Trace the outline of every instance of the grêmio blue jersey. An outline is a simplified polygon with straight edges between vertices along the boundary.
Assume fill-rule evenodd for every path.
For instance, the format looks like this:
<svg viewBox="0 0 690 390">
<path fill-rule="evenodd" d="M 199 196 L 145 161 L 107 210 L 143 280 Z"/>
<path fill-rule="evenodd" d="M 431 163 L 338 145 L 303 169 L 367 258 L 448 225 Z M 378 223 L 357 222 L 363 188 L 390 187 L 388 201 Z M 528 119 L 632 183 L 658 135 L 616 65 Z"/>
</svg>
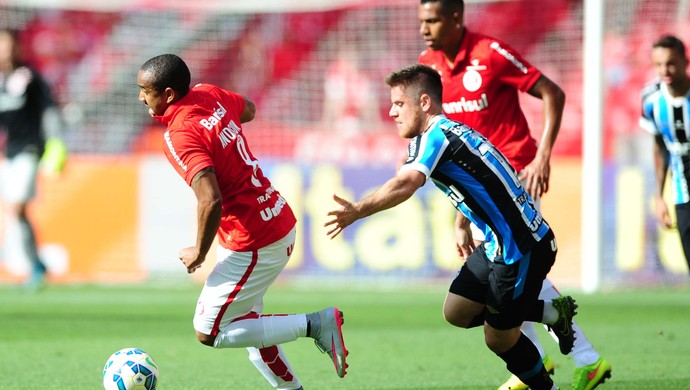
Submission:
<svg viewBox="0 0 690 390">
<path fill-rule="evenodd" d="M 438 115 L 432 119 L 432 123 L 424 133 L 412 139 L 408 147 L 408 159 L 401 169 L 409 169 L 421 172 L 446 194 L 452 204 L 480 229 L 484 232 L 486 253 L 490 260 L 512 264 L 520 260 L 545 236 L 551 231 L 549 226 L 535 207 L 532 199 L 523 187 L 514 169 L 503 155 L 481 134 L 464 124 L 452 121 L 443 115 Z"/>
<path fill-rule="evenodd" d="M 690 202 L 690 195 L 688 191 L 688 183 L 690 179 L 690 160 L 689 153 L 690 145 L 688 138 L 690 131 L 690 115 L 688 102 L 690 95 L 682 97 L 674 97 L 669 93 L 666 85 L 658 80 L 646 85 L 642 92 L 642 115 L 640 119 L 640 126 L 647 131 L 656 136 L 661 136 L 669 153 L 669 165 L 671 172 L 671 180 L 673 191 L 673 200 L 676 205 Z"/>
</svg>

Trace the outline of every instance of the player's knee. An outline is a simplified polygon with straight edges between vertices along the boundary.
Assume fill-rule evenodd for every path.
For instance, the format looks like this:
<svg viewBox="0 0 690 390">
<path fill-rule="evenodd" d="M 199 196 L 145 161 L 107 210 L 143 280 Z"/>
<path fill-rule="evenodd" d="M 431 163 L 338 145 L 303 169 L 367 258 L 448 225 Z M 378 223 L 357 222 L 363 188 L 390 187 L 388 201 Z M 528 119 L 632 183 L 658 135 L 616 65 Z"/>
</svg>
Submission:
<svg viewBox="0 0 690 390">
<path fill-rule="evenodd" d="M 485 342 L 488 348 L 493 352 L 497 354 L 500 354 L 505 352 L 512 348 L 517 343 L 520 333 L 519 328 L 517 328 L 506 330 L 496 330 L 487 325 L 486 325 L 484 330 L 485 336 Z"/>
<path fill-rule="evenodd" d="M 457 327 L 468 328 L 469 322 L 465 320 L 465 318 L 456 311 L 444 307 L 443 314 L 445 320 L 449 323 Z"/>
<path fill-rule="evenodd" d="M 483 312 L 485 307 L 484 305 L 470 300 L 454 293 L 449 292 L 443 306 L 443 315 L 445 320 L 452 325 L 463 328 L 470 328 L 476 326 L 475 322 L 479 321 L 478 324 L 483 324 Z"/>
<path fill-rule="evenodd" d="M 207 346 L 213 347 L 215 342 L 215 336 L 208 335 L 197 331 L 196 336 L 199 342 Z"/>
<path fill-rule="evenodd" d="M 493 338 L 488 335 L 485 335 L 485 343 L 489 349 L 493 352 L 497 354 L 504 352 L 504 346 L 500 339 Z"/>
</svg>

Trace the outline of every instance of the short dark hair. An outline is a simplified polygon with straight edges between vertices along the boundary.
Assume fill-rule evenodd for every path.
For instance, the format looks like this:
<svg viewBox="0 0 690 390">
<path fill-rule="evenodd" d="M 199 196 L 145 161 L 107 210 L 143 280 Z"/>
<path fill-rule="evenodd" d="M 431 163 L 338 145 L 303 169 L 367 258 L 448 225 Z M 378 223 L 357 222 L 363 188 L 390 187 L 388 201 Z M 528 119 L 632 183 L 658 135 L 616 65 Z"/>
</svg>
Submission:
<svg viewBox="0 0 690 390">
<path fill-rule="evenodd" d="M 163 91 L 169 87 L 183 96 L 187 94 L 189 90 L 191 81 L 191 75 L 189 69 L 184 61 L 176 55 L 172 54 L 163 54 L 152 58 L 147 61 L 141 66 L 140 70 L 149 73 L 152 77 L 152 86 L 158 91 Z"/>
<path fill-rule="evenodd" d="M 385 80 L 388 86 L 393 87 L 400 86 L 406 89 L 411 88 L 417 98 L 422 94 L 428 94 L 435 103 L 441 104 L 442 100 L 442 82 L 438 71 L 426 65 L 414 64 L 401 68 L 400 70 L 390 73 Z"/>
<path fill-rule="evenodd" d="M 675 36 L 670 34 L 666 34 L 661 37 L 654 42 L 652 46 L 653 49 L 658 48 L 664 48 L 674 50 L 684 58 L 686 58 L 686 51 L 685 44 L 680 39 Z"/>
<path fill-rule="evenodd" d="M 432 3 L 436 3 L 436 2 L 440 3 L 441 7 L 441 13 L 448 15 L 454 12 L 464 13 L 464 0 L 421 0 L 420 4 Z"/>
</svg>

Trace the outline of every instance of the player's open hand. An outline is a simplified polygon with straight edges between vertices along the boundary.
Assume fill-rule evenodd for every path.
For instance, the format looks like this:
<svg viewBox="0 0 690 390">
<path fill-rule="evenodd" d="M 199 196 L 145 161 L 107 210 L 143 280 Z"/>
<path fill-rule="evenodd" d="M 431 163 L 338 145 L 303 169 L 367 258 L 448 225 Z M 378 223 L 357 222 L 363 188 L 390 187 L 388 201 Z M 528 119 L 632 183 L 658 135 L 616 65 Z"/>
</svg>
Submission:
<svg viewBox="0 0 690 390">
<path fill-rule="evenodd" d="M 202 265 L 205 260 L 205 257 L 200 257 L 196 247 L 189 247 L 182 249 L 179 253 L 179 258 L 187 269 L 187 272 L 190 274 L 196 271 Z"/>
<path fill-rule="evenodd" d="M 357 211 L 352 203 L 334 194 L 333 199 L 342 206 L 338 209 L 328 212 L 327 215 L 333 217 L 323 225 L 331 230 L 326 233 L 331 239 L 335 238 L 343 229 L 351 224 L 358 219 L 359 219 Z"/>
<path fill-rule="evenodd" d="M 525 185 L 525 190 L 529 193 L 533 200 L 537 200 L 548 191 L 549 187 L 550 171 L 550 165 L 548 160 L 537 157 L 532 161 L 519 173 L 519 178 Z"/>
<path fill-rule="evenodd" d="M 676 227 L 671 216 L 666 202 L 663 197 L 657 196 L 656 199 L 656 206 L 655 211 L 657 219 L 661 225 L 663 227 L 667 229 L 672 229 Z"/>
<path fill-rule="evenodd" d="M 455 231 L 456 239 L 456 249 L 461 260 L 467 260 L 472 253 L 476 248 L 475 242 L 472 237 L 472 233 L 470 227 L 468 226 L 466 227 L 456 227 Z"/>
</svg>

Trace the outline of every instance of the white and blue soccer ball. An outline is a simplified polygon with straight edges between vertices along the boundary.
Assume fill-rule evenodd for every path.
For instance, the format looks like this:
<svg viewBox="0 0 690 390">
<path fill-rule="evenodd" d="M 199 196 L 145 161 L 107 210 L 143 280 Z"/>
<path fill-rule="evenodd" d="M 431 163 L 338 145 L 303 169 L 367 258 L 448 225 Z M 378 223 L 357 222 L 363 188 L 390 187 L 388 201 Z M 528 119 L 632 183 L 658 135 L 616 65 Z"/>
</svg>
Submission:
<svg viewBox="0 0 690 390">
<path fill-rule="evenodd" d="M 155 390 L 158 382 L 159 371 L 157 365 L 150 355 L 138 348 L 126 348 L 113 353 L 106 362 L 103 372 L 103 385 L 105 390 Z"/>
</svg>

